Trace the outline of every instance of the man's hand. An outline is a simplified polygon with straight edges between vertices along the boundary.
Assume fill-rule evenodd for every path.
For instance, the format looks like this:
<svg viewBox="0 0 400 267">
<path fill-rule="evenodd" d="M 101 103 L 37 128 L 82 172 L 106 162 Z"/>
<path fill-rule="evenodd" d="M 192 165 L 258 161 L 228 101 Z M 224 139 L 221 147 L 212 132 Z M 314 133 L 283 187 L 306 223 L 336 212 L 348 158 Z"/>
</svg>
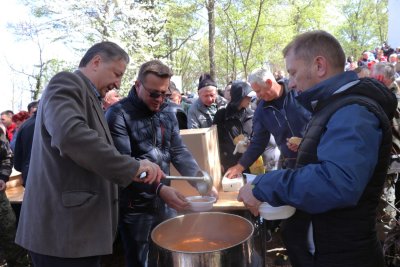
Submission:
<svg viewBox="0 0 400 267">
<path fill-rule="evenodd" d="M 146 159 L 138 161 L 140 162 L 140 166 L 138 171 L 133 179 L 135 182 L 139 182 L 151 184 L 155 182 L 159 183 L 161 179 L 165 177 L 165 175 L 157 164 L 153 163 Z M 143 178 L 139 178 L 139 176 L 144 172 L 146 176 Z"/>
<path fill-rule="evenodd" d="M 289 149 L 294 152 L 297 152 L 300 144 L 302 140 L 301 138 L 297 137 L 286 138 L 287 143 L 286 143 Z"/>
<path fill-rule="evenodd" d="M 6 189 L 6 182 L 0 179 L 0 191 L 2 191 Z"/>
<path fill-rule="evenodd" d="M 163 185 L 160 190 L 159 195 L 164 201 L 167 205 L 176 210 L 179 211 L 183 210 L 189 207 L 189 203 L 183 195 L 174 188 L 169 186 Z"/>
<path fill-rule="evenodd" d="M 298 145 L 288 142 L 286 143 L 288 147 L 291 151 L 296 152 L 298 151 L 298 147 L 300 147 Z"/>
<path fill-rule="evenodd" d="M 238 197 L 238 201 L 243 202 L 245 206 L 254 216 L 258 216 L 259 214 L 259 206 L 260 206 L 262 202 L 255 198 L 252 192 L 253 187 L 254 187 L 252 184 L 248 183 L 245 185 L 240 189 Z"/>
<path fill-rule="evenodd" d="M 231 179 L 236 177 L 240 175 L 241 175 L 244 170 L 244 167 L 238 163 L 232 167 L 231 167 L 226 171 L 225 176 L 226 177 Z"/>
</svg>

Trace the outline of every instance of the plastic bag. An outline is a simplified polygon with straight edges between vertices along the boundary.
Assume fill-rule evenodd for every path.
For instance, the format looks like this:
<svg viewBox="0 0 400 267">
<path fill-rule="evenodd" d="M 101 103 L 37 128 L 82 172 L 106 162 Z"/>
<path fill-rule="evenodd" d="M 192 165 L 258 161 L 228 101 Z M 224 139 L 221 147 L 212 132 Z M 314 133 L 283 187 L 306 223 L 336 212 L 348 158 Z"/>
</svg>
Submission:
<svg viewBox="0 0 400 267">
<path fill-rule="evenodd" d="M 262 156 L 259 156 L 255 162 L 249 167 L 251 174 L 263 174 L 265 173 L 265 169 Z"/>
</svg>

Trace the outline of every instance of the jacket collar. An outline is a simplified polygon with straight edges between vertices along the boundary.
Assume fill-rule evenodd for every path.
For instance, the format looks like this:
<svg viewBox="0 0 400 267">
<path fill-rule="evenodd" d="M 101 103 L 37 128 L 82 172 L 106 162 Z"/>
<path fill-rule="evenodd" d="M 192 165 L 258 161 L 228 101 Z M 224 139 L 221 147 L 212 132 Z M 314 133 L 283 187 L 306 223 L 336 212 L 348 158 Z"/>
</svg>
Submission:
<svg viewBox="0 0 400 267">
<path fill-rule="evenodd" d="M 104 111 L 101 106 L 101 101 L 100 103 L 97 95 L 96 95 L 94 90 L 96 90 L 97 89 L 93 88 L 93 84 L 89 79 L 89 78 L 84 75 L 80 70 L 76 70 L 74 73 L 79 77 L 85 82 L 88 93 L 88 95 L 92 102 L 99 119 L 100 123 L 102 126 L 106 134 L 107 140 L 110 144 L 113 144 L 113 141 L 104 115 Z"/>
<path fill-rule="evenodd" d="M 359 81 L 358 77 L 356 73 L 352 71 L 346 71 L 348 72 L 343 72 L 334 76 L 315 85 L 314 86 L 298 95 L 296 98 L 300 104 L 304 106 L 308 111 L 312 112 L 318 101 L 327 99 L 327 98 L 336 93 L 346 90 L 350 87 L 355 84 Z"/>
</svg>

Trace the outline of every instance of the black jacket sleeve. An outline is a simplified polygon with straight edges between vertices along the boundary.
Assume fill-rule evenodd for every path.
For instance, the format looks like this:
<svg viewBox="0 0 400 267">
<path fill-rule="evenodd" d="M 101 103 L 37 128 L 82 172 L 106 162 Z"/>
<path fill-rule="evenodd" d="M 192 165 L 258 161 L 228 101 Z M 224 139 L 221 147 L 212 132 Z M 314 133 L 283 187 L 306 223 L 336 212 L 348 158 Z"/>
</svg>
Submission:
<svg viewBox="0 0 400 267">
<path fill-rule="evenodd" d="M 0 132 L 0 179 L 6 182 L 7 182 L 12 171 L 13 161 L 13 156 L 9 143 L 6 138 L 4 133 L 1 129 Z"/>
</svg>

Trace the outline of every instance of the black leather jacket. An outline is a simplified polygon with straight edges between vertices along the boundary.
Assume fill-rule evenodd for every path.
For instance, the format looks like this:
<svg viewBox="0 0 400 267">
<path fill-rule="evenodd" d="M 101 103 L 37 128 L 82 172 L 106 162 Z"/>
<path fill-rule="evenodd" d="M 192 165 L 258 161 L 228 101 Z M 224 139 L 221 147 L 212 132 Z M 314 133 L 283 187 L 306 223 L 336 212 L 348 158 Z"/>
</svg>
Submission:
<svg viewBox="0 0 400 267">
<path fill-rule="evenodd" d="M 13 161 L 13 156 L 9 143 L 3 130 L 0 127 L 0 179 L 4 181 L 5 182 L 7 182 L 12 171 Z"/>
<path fill-rule="evenodd" d="M 107 111 L 106 116 L 116 148 L 123 154 L 130 155 L 138 159 L 147 159 L 159 165 L 165 174 L 169 174 L 171 162 L 183 176 L 196 176 L 200 168 L 187 148 L 183 143 L 180 134 L 177 120 L 174 111 L 168 108 L 168 103 L 163 104 L 159 112 L 150 111 L 143 101 L 137 96 L 135 88 L 130 91 L 128 96 L 112 106 Z M 139 210 L 148 209 L 148 205 L 153 205 L 152 201 L 155 197 L 153 187 L 149 185 L 134 182 L 126 188 L 121 191 L 120 202 L 121 207 L 127 207 Z M 162 182 L 169 185 L 168 180 Z"/>
<path fill-rule="evenodd" d="M 238 162 L 242 155 L 241 153 L 233 154 L 235 148 L 234 139 L 238 136 L 242 134 L 250 139 L 252 131 L 252 126 L 253 112 L 250 108 L 239 110 L 237 110 L 237 107 L 229 103 L 227 107 L 222 109 L 218 110 L 214 118 L 213 124 L 217 124 L 220 155 L 221 163 L 223 166 L 225 171 L 229 168 L 233 166 Z"/>
</svg>

